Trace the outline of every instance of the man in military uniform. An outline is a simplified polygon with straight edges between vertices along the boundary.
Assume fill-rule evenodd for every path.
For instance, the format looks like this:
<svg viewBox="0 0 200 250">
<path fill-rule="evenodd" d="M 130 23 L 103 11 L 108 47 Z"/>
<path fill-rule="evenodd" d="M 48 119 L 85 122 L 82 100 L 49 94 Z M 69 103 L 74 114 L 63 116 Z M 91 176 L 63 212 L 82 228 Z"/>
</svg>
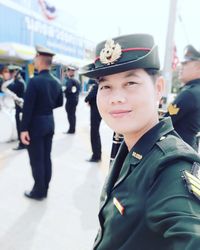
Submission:
<svg viewBox="0 0 200 250">
<path fill-rule="evenodd" d="M 78 104 L 79 99 L 80 87 L 80 83 L 74 77 L 76 69 L 74 66 L 68 66 L 66 70 L 65 84 L 66 86 L 64 93 L 65 93 L 66 101 L 65 107 L 69 124 L 69 128 L 67 132 L 65 133 L 70 134 L 74 134 L 76 129 L 76 108 Z"/>
<path fill-rule="evenodd" d="M 21 108 L 23 104 L 23 100 L 22 98 L 17 96 L 14 92 L 9 89 L 8 87 L 12 82 L 13 84 L 13 78 L 12 80 L 11 75 L 8 68 L 8 65 L 0 65 L 0 91 L 4 92 L 5 94 L 9 96 L 14 100 L 15 104 L 19 105 Z"/>
<path fill-rule="evenodd" d="M 145 34 L 133 34 L 118 37 L 99 43 L 96 48 L 96 58 L 95 62 L 82 68 L 81 74 L 98 79 L 97 103 L 102 119 L 117 133 L 123 135 L 124 140 L 112 164 L 101 194 L 99 217 L 100 227 L 92 249 L 99 250 L 175 250 L 179 249 L 190 250 L 198 250 L 200 245 L 200 181 L 199 177 L 200 163 L 200 157 L 188 144 L 184 142 L 174 130 L 170 116 L 159 121 L 158 110 L 158 103 L 163 94 L 164 82 L 163 78 L 159 73 L 160 67 L 157 48 L 151 35 Z"/>
<path fill-rule="evenodd" d="M 181 64 L 179 75 L 179 78 L 183 86 L 180 92 L 175 99 L 172 104 L 170 104 L 168 108 L 168 112 L 166 116 L 170 115 L 175 129 L 178 134 L 182 137 L 182 139 L 195 149 L 197 152 L 198 150 L 197 135 L 200 130 L 200 52 L 195 49 L 192 45 L 188 45 L 185 49 L 184 55 L 184 59 Z"/>
<path fill-rule="evenodd" d="M 111 165 L 114 160 L 123 141 L 124 140 L 123 135 L 119 134 L 114 132 L 113 134 L 112 143 L 110 157 L 110 163 Z"/>
<path fill-rule="evenodd" d="M 100 130 L 101 117 L 98 110 L 96 101 L 96 97 L 98 88 L 97 82 L 93 79 L 89 79 L 88 85 L 91 86 L 90 89 L 90 90 L 85 98 L 85 102 L 89 104 L 90 108 L 90 136 L 92 151 L 92 155 L 90 159 L 87 161 L 92 162 L 97 162 L 101 161 L 101 142 L 100 133 L 99 128 Z"/>
<path fill-rule="evenodd" d="M 13 81 L 9 86 L 8 84 L 8 89 L 10 90 L 18 96 L 18 97 L 23 99 L 24 98 L 25 88 L 25 82 L 20 73 L 20 72 L 22 69 L 22 68 L 16 65 L 9 65 L 8 68 L 10 72 L 11 76 L 11 79 L 13 79 Z M 18 150 L 25 149 L 25 145 L 21 142 L 20 135 L 20 127 L 21 119 L 20 115 L 22 114 L 22 107 L 17 104 L 19 103 L 15 103 L 15 115 L 16 125 L 18 137 L 19 142 L 18 146 L 13 150 Z"/>
<path fill-rule="evenodd" d="M 48 190 L 52 172 L 51 154 L 52 142 L 54 131 L 54 126 L 53 109 L 62 106 L 63 102 L 63 96 L 60 81 L 55 76 L 50 73 L 50 69 L 54 53 L 46 48 L 37 46 L 36 49 L 37 53 L 34 61 L 35 67 L 38 71 L 38 75 L 32 78 L 28 84 L 25 95 L 21 128 L 21 139 L 24 144 L 27 145 L 34 182 L 34 186 L 30 192 L 25 192 L 25 196 L 32 199 L 41 200 L 47 197 Z"/>
</svg>

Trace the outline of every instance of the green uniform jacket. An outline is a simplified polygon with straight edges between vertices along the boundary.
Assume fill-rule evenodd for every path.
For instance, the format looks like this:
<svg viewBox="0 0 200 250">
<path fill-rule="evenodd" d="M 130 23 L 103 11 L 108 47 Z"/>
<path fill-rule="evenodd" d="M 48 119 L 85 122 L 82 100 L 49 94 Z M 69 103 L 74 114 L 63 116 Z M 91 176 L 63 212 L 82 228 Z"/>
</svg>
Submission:
<svg viewBox="0 0 200 250">
<path fill-rule="evenodd" d="M 200 159 L 197 153 L 187 144 L 181 140 L 174 130 L 170 118 L 166 118 L 160 122 L 143 136 L 129 152 L 125 144 L 123 143 L 111 168 L 103 189 L 101 197 L 99 217 L 100 224 L 100 228 L 95 241 L 93 249 L 102 250 L 200 250 L 200 201 L 189 191 L 183 176 L 183 170 L 191 171 L 192 166 L 194 162 L 200 163 Z"/>
</svg>

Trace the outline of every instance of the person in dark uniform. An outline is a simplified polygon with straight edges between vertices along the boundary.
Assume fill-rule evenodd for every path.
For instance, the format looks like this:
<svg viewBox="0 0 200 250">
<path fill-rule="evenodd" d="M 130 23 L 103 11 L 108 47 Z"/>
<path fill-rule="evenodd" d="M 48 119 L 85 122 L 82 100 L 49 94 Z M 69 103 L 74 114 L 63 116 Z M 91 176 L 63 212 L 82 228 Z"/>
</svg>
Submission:
<svg viewBox="0 0 200 250">
<path fill-rule="evenodd" d="M 195 49 L 192 45 L 188 45 L 185 49 L 184 56 L 184 60 L 182 61 L 179 73 L 179 79 L 183 85 L 181 90 L 173 102 L 168 106 L 168 112 L 166 116 L 170 115 L 173 123 L 173 125 L 176 131 L 182 138 L 187 143 L 197 151 L 198 151 L 197 135 L 200 130 L 200 52 Z"/>
<path fill-rule="evenodd" d="M 66 72 L 65 83 L 66 87 L 64 93 L 65 93 L 66 101 L 65 107 L 69 124 L 69 128 L 67 132 L 65 133 L 69 134 L 73 134 L 75 133 L 76 125 L 76 108 L 78 104 L 79 99 L 80 87 L 80 83 L 74 77 L 74 73 L 75 75 L 76 68 L 72 66 L 68 66 Z"/>
<path fill-rule="evenodd" d="M 164 82 L 163 77 L 158 74 L 160 67 L 157 48 L 151 35 L 145 34 L 131 34 L 118 37 L 99 43 L 96 48 L 96 58 L 95 62 L 82 68 L 80 73 L 88 77 L 98 79 L 97 105 L 101 116 L 111 129 L 124 136 L 124 140 L 110 169 L 101 194 L 99 217 L 100 227 L 92 249 L 99 250 L 161 250 L 175 250 L 179 249 L 190 250 L 198 250 L 200 245 L 200 181 L 199 177 L 200 163 L 200 157 L 190 146 L 181 139 L 174 129 L 170 117 L 164 118 L 159 121 L 158 110 L 159 101 L 163 94 Z"/>
<path fill-rule="evenodd" d="M 110 165 L 112 165 L 112 163 L 114 160 L 116 156 L 123 141 L 124 140 L 123 135 L 119 134 L 115 132 L 113 134 L 112 143 L 110 157 Z"/>
<path fill-rule="evenodd" d="M 51 179 L 52 169 L 51 156 L 52 140 L 54 132 L 54 126 L 53 109 L 54 109 L 63 105 L 63 95 L 60 82 L 54 75 L 50 73 L 50 68 L 54 54 L 53 52 L 46 48 L 37 46 L 36 49 L 37 53 L 34 61 L 35 67 L 38 71 L 38 75 L 32 78 L 29 82 L 25 94 L 22 120 L 21 127 L 21 140 L 27 146 L 34 182 L 34 186 L 30 192 L 25 192 L 25 196 L 32 199 L 40 200 L 47 197 L 48 187 L 49 189 L 49 183 Z"/>
<path fill-rule="evenodd" d="M 90 90 L 85 98 L 85 102 L 89 104 L 90 108 L 90 136 L 92 151 L 92 155 L 90 159 L 87 161 L 92 162 L 97 162 L 101 161 L 101 141 L 100 134 L 99 130 L 101 121 L 101 117 L 98 110 L 96 101 L 96 97 L 98 88 L 97 82 L 93 79 L 89 79 L 88 84 L 90 87 L 91 85 Z"/>
<path fill-rule="evenodd" d="M 21 69 L 22 68 L 16 65 L 9 65 L 8 68 L 10 72 L 11 76 L 11 77 L 13 80 L 13 81 L 9 86 L 8 84 L 8 89 L 10 90 L 18 96 L 18 97 L 23 99 L 24 98 L 25 88 L 25 82 L 20 73 Z M 17 132 L 19 142 L 18 145 L 14 150 L 19 150 L 24 149 L 26 148 L 24 144 L 21 142 L 20 135 L 20 127 L 21 119 L 20 117 L 22 113 L 22 107 L 20 107 L 15 101 L 15 116 Z"/>
</svg>

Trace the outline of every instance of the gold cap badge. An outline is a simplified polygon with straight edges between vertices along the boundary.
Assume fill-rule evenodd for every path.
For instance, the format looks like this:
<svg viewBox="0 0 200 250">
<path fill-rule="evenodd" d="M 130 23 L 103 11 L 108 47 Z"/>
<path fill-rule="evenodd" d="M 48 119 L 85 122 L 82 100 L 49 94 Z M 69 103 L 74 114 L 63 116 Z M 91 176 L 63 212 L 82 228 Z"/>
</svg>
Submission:
<svg viewBox="0 0 200 250">
<path fill-rule="evenodd" d="M 116 45 L 112 39 L 111 40 L 107 40 L 105 44 L 105 47 L 101 50 L 100 55 L 100 62 L 103 64 L 109 65 L 112 64 L 117 61 L 120 57 L 122 52 L 121 47 L 117 42 Z"/>
</svg>

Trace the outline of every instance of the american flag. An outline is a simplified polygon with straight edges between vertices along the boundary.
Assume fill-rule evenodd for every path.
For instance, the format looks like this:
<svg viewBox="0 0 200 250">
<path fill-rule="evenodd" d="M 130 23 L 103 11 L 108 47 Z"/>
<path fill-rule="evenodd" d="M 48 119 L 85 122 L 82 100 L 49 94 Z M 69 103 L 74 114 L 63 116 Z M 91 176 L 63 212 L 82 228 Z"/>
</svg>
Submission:
<svg viewBox="0 0 200 250">
<path fill-rule="evenodd" d="M 41 7 L 43 13 L 48 20 L 52 20 L 56 18 L 56 10 L 55 6 L 53 6 L 48 3 L 46 2 L 48 1 L 43 0 L 39 0 L 39 3 Z"/>
</svg>

